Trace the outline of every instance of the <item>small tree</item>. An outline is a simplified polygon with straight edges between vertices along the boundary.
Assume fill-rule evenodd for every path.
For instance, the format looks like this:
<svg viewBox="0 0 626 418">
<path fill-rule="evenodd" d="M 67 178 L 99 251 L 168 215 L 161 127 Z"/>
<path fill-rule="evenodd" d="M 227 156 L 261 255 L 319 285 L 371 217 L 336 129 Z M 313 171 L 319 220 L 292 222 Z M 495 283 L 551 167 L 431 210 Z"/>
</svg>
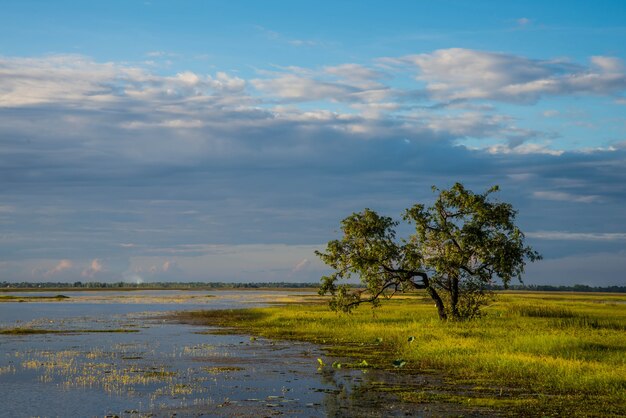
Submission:
<svg viewBox="0 0 626 418">
<path fill-rule="evenodd" d="M 474 194 L 458 183 L 448 190 L 432 189 L 440 193 L 431 208 L 418 203 L 404 212 L 403 220 L 415 225 L 415 232 L 407 239 L 397 240 L 395 229 L 400 223 L 391 218 L 379 215 L 370 209 L 350 215 L 341 222 L 343 238 L 328 242 L 326 252 L 315 252 L 324 262 L 336 271 L 330 275 L 322 277 L 319 294 L 332 294 L 331 309 L 347 311 L 364 302 L 379 303 L 381 297 L 391 297 L 394 293 L 424 288 L 436 305 L 440 319 L 469 319 L 478 315 L 489 294 L 489 285 L 498 277 L 506 287 L 513 278 L 521 279 L 526 260 L 535 261 L 542 257 L 524 243 L 524 235 L 514 223 L 516 212 L 510 204 L 492 201 L 489 196 L 498 190 L 498 186 L 492 187 L 483 194 Z M 341 279 L 348 279 L 355 273 L 367 288 L 355 291 L 349 285 L 336 283 Z"/>
</svg>

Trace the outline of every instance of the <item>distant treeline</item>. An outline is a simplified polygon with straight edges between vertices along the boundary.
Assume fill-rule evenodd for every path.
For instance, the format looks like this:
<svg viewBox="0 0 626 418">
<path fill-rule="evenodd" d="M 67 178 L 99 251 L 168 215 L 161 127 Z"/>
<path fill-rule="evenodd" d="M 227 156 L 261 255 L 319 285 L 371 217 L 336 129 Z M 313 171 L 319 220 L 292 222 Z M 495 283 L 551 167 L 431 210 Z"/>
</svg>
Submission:
<svg viewBox="0 0 626 418">
<path fill-rule="evenodd" d="M 508 286 L 510 290 L 542 291 L 576 292 L 596 292 L 619 293 L 626 293 L 626 286 L 621 286 L 593 287 L 586 285 L 577 284 L 570 286 L 537 285 L 514 285 Z M 494 286 L 494 289 L 503 290 L 503 286 Z"/>
<path fill-rule="evenodd" d="M 94 289 L 256 289 L 279 288 L 317 288 L 320 284 L 315 282 L 304 283 L 282 282 L 252 282 L 246 283 L 224 282 L 156 282 L 142 283 L 120 282 L 56 282 L 25 282 L 13 283 L 4 281 L 0 283 L 0 288 L 38 289 L 53 288 Z M 579 292 L 593 292 L 626 293 L 626 286 L 593 287 L 586 285 L 577 284 L 570 286 L 536 285 L 513 285 L 508 287 L 509 290 L 538 291 Z M 504 290 L 504 286 L 492 285 L 490 290 Z"/>
<path fill-rule="evenodd" d="M 18 288 L 22 289 L 55 288 L 73 288 L 96 289 L 152 289 L 156 288 L 161 289 L 249 289 L 276 288 L 305 288 L 318 287 L 318 283 L 265 282 L 236 283 L 232 282 L 188 282 L 184 283 L 176 282 L 149 282 L 143 283 L 121 282 L 35 282 L 0 282 L 0 288 Z"/>
</svg>

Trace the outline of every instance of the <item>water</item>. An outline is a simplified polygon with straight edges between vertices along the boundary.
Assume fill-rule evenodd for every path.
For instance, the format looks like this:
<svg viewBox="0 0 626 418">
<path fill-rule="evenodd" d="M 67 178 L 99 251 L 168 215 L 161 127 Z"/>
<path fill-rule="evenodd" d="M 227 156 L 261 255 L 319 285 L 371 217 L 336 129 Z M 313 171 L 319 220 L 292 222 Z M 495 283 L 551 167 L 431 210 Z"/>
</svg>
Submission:
<svg viewBox="0 0 626 418">
<path fill-rule="evenodd" d="M 7 328 L 28 325 L 33 321 L 51 320 L 53 325 L 65 319 L 87 318 L 92 321 L 99 320 L 100 322 L 125 315 L 144 312 L 151 314 L 169 312 L 180 310 L 221 309 L 261 306 L 277 298 L 290 296 L 291 292 L 277 292 L 257 291 L 253 292 L 223 291 L 211 293 L 203 291 L 100 291 L 52 292 L 6 292 L 1 295 L 31 297 L 39 296 L 50 297 L 62 294 L 69 299 L 22 303 L 14 302 L 0 303 L 0 328 Z"/>
<path fill-rule="evenodd" d="M 127 291 L 65 292 L 69 299 L 0 303 L 0 329 L 25 328 L 75 332 L 19 335 L 0 335 L 0 417 L 92 417 L 96 416 L 143 417 L 233 417 L 263 417 L 275 415 L 305 417 L 467 416 L 494 416 L 493 412 L 446 403 L 414 404 L 403 402 L 394 394 L 394 387 L 436 393 L 441 390 L 442 378 L 435 376 L 425 376 L 364 369 L 337 369 L 327 366 L 320 368 L 317 359 L 322 358 L 326 364 L 359 360 L 330 358 L 322 347 L 307 343 L 274 341 L 242 335 L 219 335 L 208 327 L 174 323 L 165 316 L 172 311 L 253 307 L 296 297 L 305 292 L 264 291 Z M 3 293 L 18 296 L 54 296 L 63 292 Z M 85 332 L 96 330 L 105 331 L 120 330 L 133 332 Z"/>
<path fill-rule="evenodd" d="M 207 298 L 207 292 L 181 291 L 93 292 L 66 292 L 69 298 L 60 301 L 0 303 L 0 328 L 28 327 L 36 329 L 69 330 L 127 330 L 136 332 L 0 335 L 0 417 L 103 416 L 238 416 L 376 416 L 405 415 L 413 406 L 391 402 L 383 396 L 374 396 L 364 388 L 381 380 L 381 373 L 364 370 L 337 370 L 327 367 L 319 371 L 317 357 L 332 363 L 320 347 L 306 343 L 270 341 L 243 335 L 217 335 L 205 332 L 209 328 L 173 323 L 160 317 L 164 314 L 177 310 L 214 309 L 259 306 L 294 294 L 290 292 L 236 291 L 220 291 Z M 23 293 L 23 296 L 54 296 L 60 292 Z"/>
</svg>

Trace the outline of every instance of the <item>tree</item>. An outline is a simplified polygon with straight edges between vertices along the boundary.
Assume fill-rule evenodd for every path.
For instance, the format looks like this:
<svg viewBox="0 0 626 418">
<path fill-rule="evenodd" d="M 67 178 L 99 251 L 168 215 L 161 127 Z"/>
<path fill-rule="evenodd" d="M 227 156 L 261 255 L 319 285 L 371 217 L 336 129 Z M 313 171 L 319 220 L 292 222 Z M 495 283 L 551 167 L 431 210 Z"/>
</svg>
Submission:
<svg viewBox="0 0 626 418">
<path fill-rule="evenodd" d="M 488 301 L 489 287 L 498 277 L 506 287 L 513 278 L 521 279 L 526 260 L 535 261 L 542 257 L 524 243 L 524 235 L 514 223 L 516 212 L 510 204 L 494 201 L 490 196 L 500 188 L 494 186 L 482 194 L 474 194 L 457 182 L 450 190 L 440 190 L 433 186 L 433 192 L 439 193 L 432 207 L 417 204 L 404 212 L 403 219 L 415 227 L 415 232 L 406 239 L 397 240 L 395 229 L 400 223 L 369 209 L 350 215 L 341 222 L 342 239 L 329 241 L 325 252 L 315 252 L 325 263 L 335 270 L 332 274 L 322 277 L 319 294 L 332 294 L 331 308 L 348 312 L 361 303 L 368 302 L 378 305 L 382 297 L 390 297 L 397 293 L 424 288 L 435 303 L 440 319 L 469 319 L 479 315 L 481 307 Z M 347 284 L 337 284 L 340 279 L 348 279 L 357 274 L 366 289 L 354 289 Z"/>
</svg>

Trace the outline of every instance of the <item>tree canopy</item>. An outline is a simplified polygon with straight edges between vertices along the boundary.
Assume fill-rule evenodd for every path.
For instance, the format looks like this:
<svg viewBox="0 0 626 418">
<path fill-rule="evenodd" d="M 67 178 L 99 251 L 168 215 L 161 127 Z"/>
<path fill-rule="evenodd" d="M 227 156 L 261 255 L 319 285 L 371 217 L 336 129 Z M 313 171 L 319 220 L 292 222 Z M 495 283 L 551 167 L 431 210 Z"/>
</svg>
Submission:
<svg viewBox="0 0 626 418">
<path fill-rule="evenodd" d="M 332 294 L 331 309 L 347 311 L 364 302 L 379 303 L 381 297 L 389 297 L 398 292 L 424 288 L 433 300 L 441 319 L 465 319 L 477 316 L 487 300 L 489 285 L 499 278 L 506 287 L 512 279 L 521 280 L 526 260 L 535 261 L 542 257 L 524 243 L 524 235 L 514 223 L 516 212 L 510 204 L 496 201 L 490 196 L 499 189 L 495 185 L 482 194 L 474 194 L 458 182 L 448 190 L 432 189 L 438 196 L 432 206 L 416 204 L 404 212 L 403 220 L 415 226 L 415 232 L 405 239 L 397 239 L 395 230 L 399 222 L 369 209 L 348 216 L 341 223 L 342 239 L 329 241 L 325 251 L 315 253 L 335 271 L 321 280 L 320 294 Z M 366 289 L 353 289 L 350 285 L 338 283 L 342 279 L 348 279 L 357 274 Z"/>
</svg>

